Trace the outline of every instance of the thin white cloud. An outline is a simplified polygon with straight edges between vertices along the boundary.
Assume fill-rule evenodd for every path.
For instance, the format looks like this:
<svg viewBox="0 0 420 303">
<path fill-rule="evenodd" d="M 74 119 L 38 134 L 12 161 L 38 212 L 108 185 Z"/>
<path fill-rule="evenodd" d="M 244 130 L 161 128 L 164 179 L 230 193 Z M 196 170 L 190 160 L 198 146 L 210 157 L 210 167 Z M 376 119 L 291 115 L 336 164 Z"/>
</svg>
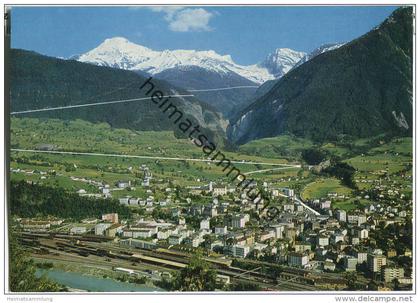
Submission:
<svg viewBox="0 0 420 303">
<path fill-rule="evenodd" d="M 203 31 L 211 31 L 212 29 L 209 25 L 210 20 L 214 15 L 214 14 L 202 8 L 187 8 L 180 6 L 152 6 L 147 8 L 154 12 L 162 13 L 164 14 L 164 18 L 168 23 L 169 28 L 171 31 L 180 32 Z"/>
<path fill-rule="evenodd" d="M 183 9 L 183 7 L 179 6 L 151 6 L 153 7 L 149 7 L 149 9 L 155 12 L 161 12 L 165 14 L 165 20 L 169 22 L 172 20 L 176 12 L 177 12 Z"/>
<path fill-rule="evenodd" d="M 186 9 L 182 10 L 175 14 L 175 15 L 169 24 L 169 28 L 173 31 L 179 32 L 198 31 L 210 31 L 213 29 L 209 26 L 209 22 L 213 15 L 213 14 L 201 8 L 196 9 Z"/>
</svg>

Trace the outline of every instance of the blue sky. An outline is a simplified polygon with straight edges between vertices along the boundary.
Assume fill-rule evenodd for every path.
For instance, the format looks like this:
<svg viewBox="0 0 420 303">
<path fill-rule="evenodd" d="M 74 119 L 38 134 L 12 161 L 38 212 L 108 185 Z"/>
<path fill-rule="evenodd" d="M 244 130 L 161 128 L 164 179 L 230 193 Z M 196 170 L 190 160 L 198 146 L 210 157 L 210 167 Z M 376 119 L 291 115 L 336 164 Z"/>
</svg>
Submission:
<svg viewBox="0 0 420 303">
<path fill-rule="evenodd" d="M 385 6 L 367 7 L 352 7 L 348 6 L 331 7 L 155 7 L 151 8 L 119 7 L 12 7 L 12 47 L 33 50 L 42 54 L 59 57 L 65 57 L 86 52 L 100 44 L 104 39 L 116 36 L 124 37 L 133 42 L 156 50 L 173 49 L 181 49 L 214 50 L 223 55 L 230 54 L 235 62 L 242 64 L 252 64 L 260 61 L 276 48 L 285 47 L 307 52 L 325 43 L 349 41 L 365 33 L 383 21 L 396 7 Z"/>
</svg>

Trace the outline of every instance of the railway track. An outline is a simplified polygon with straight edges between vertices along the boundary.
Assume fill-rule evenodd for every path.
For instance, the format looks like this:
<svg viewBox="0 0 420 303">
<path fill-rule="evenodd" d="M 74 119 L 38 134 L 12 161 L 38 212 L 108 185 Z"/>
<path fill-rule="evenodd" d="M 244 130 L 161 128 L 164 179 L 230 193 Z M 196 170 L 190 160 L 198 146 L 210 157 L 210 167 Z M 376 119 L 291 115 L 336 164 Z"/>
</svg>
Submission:
<svg viewBox="0 0 420 303">
<path fill-rule="evenodd" d="M 126 267 L 134 267 L 146 265 L 161 270 L 179 270 L 188 264 L 191 256 L 184 253 L 179 253 L 133 248 L 122 247 L 116 244 L 109 242 L 109 239 L 99 237 L 73 236 L 58 234 L 37 234 L 21 233 L 21 240 L 27 248 L 35 249 L 37 255 L 48 255 L 49 259 L 60 260 L 64 258 L 73 260 L 70 262 L 79 262 L 89 264 L 94 266 L 95 264 L 121 266 L 121 262 Z M 258 284 L 264 288 L 278 290 L 316 290 L 315 286 L 302 284 L 294 282 L 283 282 L 278 286 L 276 278 L 260 272 L 250 272 L 247 270 L 231 266 L 226 263 L 215 260 L 208 259 L 210 265 L 218 274 L 228 276 L 234 281 L 249 282 Z M 91 256 L 94 258 L 87 258 Z"/>
</svg>

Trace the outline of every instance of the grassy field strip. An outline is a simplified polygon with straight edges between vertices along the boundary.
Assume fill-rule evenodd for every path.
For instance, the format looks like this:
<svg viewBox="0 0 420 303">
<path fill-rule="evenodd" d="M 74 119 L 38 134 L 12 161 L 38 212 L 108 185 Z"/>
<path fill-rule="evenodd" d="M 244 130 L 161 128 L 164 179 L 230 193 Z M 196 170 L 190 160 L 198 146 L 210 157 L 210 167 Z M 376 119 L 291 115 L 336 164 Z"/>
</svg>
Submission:
<svg viewBox="0 0 420 303">
<path fill-rule="evenodd" d="M 65 151 L 47 151 L 43 150 L 21 149 L 11 149 L 11 151 L 20 152 L 38 153 L 55 154 L 79 155 L 86 156 L 100 156 L 109 157 L 132 158 L 146 159 L 167 160 L 179 161 L 200 162 L 208 162 L 219 163 L 221 160 L 201 159 L 189 158 L 167 157 L 152 156 L 130 155 L 113 154 L 101 153 L 75 152 Z M 284 168 L 295 168 L 302 167 L 299 165 L 285 164 L 265 162 L 238 161 L 232 160 L 231 163 L 246 165 L 258 165 L 281 166 Z"/>
<path fill-rule="evenodd" d="M 275 168 L 259 170 L 248 172 L 244 173 L 244 175 L 248 175 L 257 173 L 261 173 L 265 172 L 281 170 L 285 169 L 294 168 L 301 168 L 301 166 L 299 165 L 290 165 L 292 166 L 285 167 Z"/>
<path fill-rule="evenodd" d="M 330 193 L 334 192 L 338 194 L 348 195 L 351 193 L 351 189 L 347 187 L 342 185 L 338 179 L 332 178 L 325 179 L 321 179 L 310 183 L 306 185 L 301 194 L 303 199 L 308 200 L 315 199 L 319 199 L 325 197 Z"/>
</svg>

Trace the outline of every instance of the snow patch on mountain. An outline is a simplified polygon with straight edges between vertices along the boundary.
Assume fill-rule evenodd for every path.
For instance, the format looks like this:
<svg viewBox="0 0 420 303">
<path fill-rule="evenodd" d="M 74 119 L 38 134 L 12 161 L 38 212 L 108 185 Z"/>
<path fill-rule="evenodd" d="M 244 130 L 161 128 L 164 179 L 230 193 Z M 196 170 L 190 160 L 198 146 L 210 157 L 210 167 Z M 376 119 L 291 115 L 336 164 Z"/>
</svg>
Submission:
<svg viewBox="0 0 420 303">
<path fill-rule="evenodd" d="M 408 130 L 409 129 L 409 125 L 403 113 L 401 112 L 400 111 L 399 115 L 395 112 L 397 111 L 392 111 L 392 114 L 397 123 L 398 126 L 404 128 Z"/>
<path fill-rule="evenodd" d="M 334 50 L 339 48 L 344 45 L 346 44 L 344 43 L 328 43 L 330 44 L 325 44 L 317 48 L 310 53 L 308 54 L 306 54 L 295 64 L 294 68 L 295 68 L 312 59 L 317 56 L 326 52 Z"/>
<path fill-rule="evenodd" d="M 277 48 L 273 53 L 269 54 L 266 58 L 260 65 L 261 66 L 267 68 L 271 74 L 273 74 L 277 78 L 281 77 L 289 71 L 303 58 L 307 55 L 305 52 L 300 52 L 287 48 Z"/>
</svg>

